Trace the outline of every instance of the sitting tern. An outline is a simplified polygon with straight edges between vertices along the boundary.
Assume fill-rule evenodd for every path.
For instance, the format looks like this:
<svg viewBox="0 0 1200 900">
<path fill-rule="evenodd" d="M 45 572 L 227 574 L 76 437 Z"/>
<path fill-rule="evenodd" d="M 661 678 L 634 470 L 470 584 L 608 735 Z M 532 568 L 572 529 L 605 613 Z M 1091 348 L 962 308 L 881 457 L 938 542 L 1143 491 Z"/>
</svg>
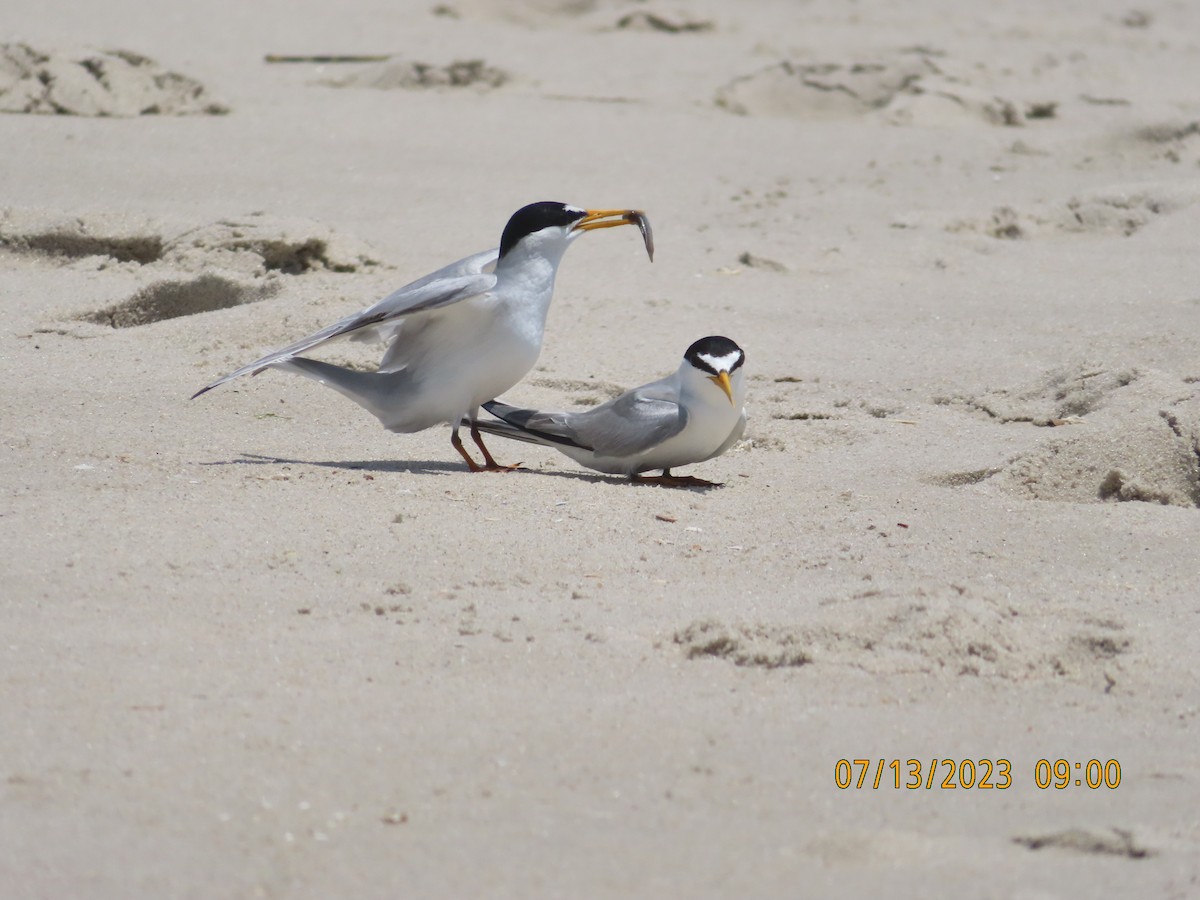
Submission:
<svg viewBox="0 0 1200 900">
<path fill-rule="evenodd" d="M 730 448 L 742 436 L 746 422 L 744 410 L 745 386 L 743 368 L 745 353 L 734 341 L 722 336 L 708 336 L 690 345 L 678 370 L 663 379 L 635 388 L 604 404 L 582 412 L 542 412 L 514 407 L 494 400 L 482 406 L 500 421 L 480 420 L 479 429 L 497 435 L 555 448 L 584 466 L 604 473 L 629 475 L 635 481 L 681 487 L 711 487 L 720 485 L 700 478 L 671 475 L 671 468 L 715 458 Z M 661 468 L 662 476 L 640 478 L 640 473 Z"/>
<path fill-rule="evenodd" d="M 451 443 L 473 471 L 508 469 L 496 463 L 481 439 L 476 423 L 479 405 L 511 388 L 533 367 L 539 355 L 557 269 L 568 246 L 586 231 L 629 224 L 639 226 L 649 257 L 653 260 L 653 239 L 647 217 L 639 210 L 586 209 L 558 202 L 528 204 L 510 217 L 497 248 L 469 256 L 400 288 L 373 305 L 244 366 L 200 389 L 192 399 L 237 377 L 274 368 L 310 377 L 344 394 L 376 416 L 389 431 L 416 432 L 445 421 L 452 425 Z M 380 341 L 388 345 L 376 372 L 357 371 L 299 355 L 339 337 Z M 484 465 L 479 466 L 465 449 L 458 429 L 464 420 L 469 423 L 471 436 L 483 455 Z"/>
</svg>

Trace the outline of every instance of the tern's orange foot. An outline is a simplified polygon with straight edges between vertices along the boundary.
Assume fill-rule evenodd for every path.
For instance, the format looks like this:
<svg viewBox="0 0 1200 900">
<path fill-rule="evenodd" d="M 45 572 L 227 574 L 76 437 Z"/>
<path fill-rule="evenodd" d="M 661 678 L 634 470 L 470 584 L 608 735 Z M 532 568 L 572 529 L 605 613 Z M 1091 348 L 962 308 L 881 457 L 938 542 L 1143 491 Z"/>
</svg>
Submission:
<svg viewBox="0 0 1200 900">
<path fill-rule="evenodd" d="M 478 471 L 491 472 L 503 472 L 526 471 L 520 463 L 509 465 L 498 464 L 493 460 L 491 463 L 479 468 Z"/>
</svg>

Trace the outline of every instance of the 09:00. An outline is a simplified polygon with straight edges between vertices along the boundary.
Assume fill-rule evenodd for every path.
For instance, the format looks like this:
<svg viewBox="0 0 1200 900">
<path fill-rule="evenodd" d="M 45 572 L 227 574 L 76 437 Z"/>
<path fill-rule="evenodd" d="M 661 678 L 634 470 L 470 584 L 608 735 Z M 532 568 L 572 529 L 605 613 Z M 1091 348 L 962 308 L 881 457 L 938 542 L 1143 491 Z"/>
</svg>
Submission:
<svg viewBox="0 0 1200 900">
<path fill-rule="evenodd" d="M 1037 761 L 1034 768 L 1034 778 L 1036 786 L 1040 789 L 1063 789 L 1075 784 L 1085 784 L 1088 788 L 1095 789 L 1102 787 L 1116 789 L 1121 781 L 1121 767 L 1117 760 L 1111 759 L 1106 762 L 1094 759 L 1089 760 L 1084 764 L 1071 762 L 1065 759 L 1051 760 L 1042 759 Z M 1077 769 L 1082 768 L 1082 782 L 1072 779 L 1072 768 Z"/>
</svg>

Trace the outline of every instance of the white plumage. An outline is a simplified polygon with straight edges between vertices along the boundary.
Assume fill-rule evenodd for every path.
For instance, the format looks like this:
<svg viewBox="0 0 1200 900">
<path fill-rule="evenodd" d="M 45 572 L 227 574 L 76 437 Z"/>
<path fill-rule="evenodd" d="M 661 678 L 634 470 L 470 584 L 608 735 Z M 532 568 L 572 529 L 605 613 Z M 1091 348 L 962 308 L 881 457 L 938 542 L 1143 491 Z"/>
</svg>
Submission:
<svg viewBox="0 0 1200 900">
<path fill-rule="evenodd" d="M 712 335 L 690 345 L 678 370 L 670 376 L 628 391 L 613 400 L 584 412 L 541 412 L 492 401 L 482 405 L 500 421 L 480 420 L 477 425 L 484 432 L 555 448 L 582 465 L 595 470 L 673 486 L 711 486 L 715 483 L 689 476 L 673 476 L 669 469 L 714 458 L 729 449 L 743 434 L 746 422 L 744 404 L 746 388 L 743 370 L 744 352 L 731 339 Z M 640 473 L 661 468 L 662 476 L 640 479 Z"/>
<path fill-rule="evenodd" d="M 415 432 L 443 422 L 452 424 L 451 442 L 473 471 L 501 469 L 484 445 L 475 424 L 479 406 L 514 386 L 534 365 L 539 355 L 558 266 L 569 245 L 585 231 L 627 224 L 638 224 L 652 259 L 653 245 L 648 220 L 637 210 L 589 210 L 557 202 L 540 202 L 521 208 L 509 220 L 498 248 L 471 255 L 394 291 L 374 305 L 250 363 L 202 388 L 194 397 L 236 378 L 272 367 L 304 375 L 333 388 L 370 411 L 390 431 Z M 299 355 L 341 337 L 383 341 L 387 347 L 376 372 L 357 371 Z M 464 419 L 486 462 L 480 467 L 466 451 L 457 430 Z"/>
</svg>

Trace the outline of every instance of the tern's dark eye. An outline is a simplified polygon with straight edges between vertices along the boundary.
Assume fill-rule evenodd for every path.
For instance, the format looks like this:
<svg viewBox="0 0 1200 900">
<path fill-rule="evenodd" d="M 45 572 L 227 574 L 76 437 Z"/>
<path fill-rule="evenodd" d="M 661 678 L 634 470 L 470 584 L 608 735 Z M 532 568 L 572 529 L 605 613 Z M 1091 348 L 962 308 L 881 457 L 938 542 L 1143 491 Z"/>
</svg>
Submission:
<svg viewBox="0 0 1200 900">
<path fill-rule="evenodd" d="M 511 216 L 503 232 L 499 253 L 502 258 L 520 239 L 548 227 L 558 226 L 563 227 L 568 226 L 582 218 L 587 214 L 585 210 L 568 204 L 552 201 L 543 201 L 528 205 L 520 209 Z"/>
</svg>

